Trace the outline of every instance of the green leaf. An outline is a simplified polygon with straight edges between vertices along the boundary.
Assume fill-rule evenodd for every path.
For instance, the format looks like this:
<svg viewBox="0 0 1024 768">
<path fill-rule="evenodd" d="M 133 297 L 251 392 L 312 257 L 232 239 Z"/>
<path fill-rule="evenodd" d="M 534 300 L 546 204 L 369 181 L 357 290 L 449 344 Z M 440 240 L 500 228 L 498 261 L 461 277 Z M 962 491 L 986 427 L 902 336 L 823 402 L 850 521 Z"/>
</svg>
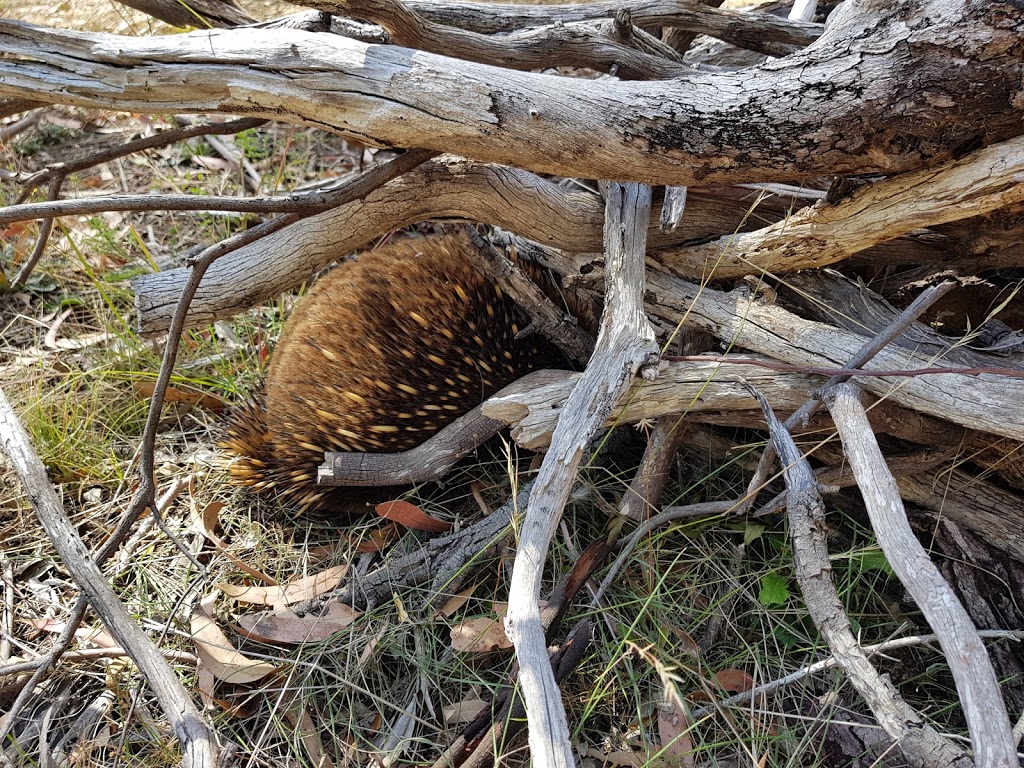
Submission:
<svg viewBox="0 0 1024 768">
<path fill-rule="evenodd" d="M 761 588 L 759 594 L 759 600 L 761 604 L 765 606 L 786 604 L 790 596 L 788 587 L 788 579 L 776 573 L 772 572 L 764 575 L 760 578 Z"/>
<path fill-rule="evenodd" d="M 762 535 L 766 529 L 766 526 L 748 521 L 744 526 L 743 537 L 744 545 L 748 546 Z"/>
</svg>

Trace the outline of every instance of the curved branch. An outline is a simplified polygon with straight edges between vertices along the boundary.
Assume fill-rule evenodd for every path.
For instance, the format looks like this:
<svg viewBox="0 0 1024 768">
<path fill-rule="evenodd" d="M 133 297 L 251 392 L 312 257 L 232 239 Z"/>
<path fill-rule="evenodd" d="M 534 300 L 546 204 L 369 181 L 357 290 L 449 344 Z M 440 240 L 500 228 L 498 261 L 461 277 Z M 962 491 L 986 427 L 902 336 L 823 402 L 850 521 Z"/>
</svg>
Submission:
<svg viewBox="0 0 1024 768">
<path fill-rule="evenodd" d="M 696 72 L 692 66 L 683 64 L 678 53 L 643 31 L 606 19 L 559 24 L 518 31 L 502 36 L 489 36 L 434 22 L 411 10 L 398 0 L 307 0 L 308 4 L 339 14 L 375 22 L 386 30 L 394 44 L 442 55 L 455 51 L 459 59 L 526 71 L 557 66 L 585 67 L 604 72 L 613 72 L 623 79 L 665 79 L 688 76 Z M 783 55 L 793 48 L 767 44 L 772 53 Z"/>
<path fill-rule="evenodd" d="M 343 255 L 394 229 L 429 219 L 465 219 L 492 224 L 523 235 L 537 242 L 579 252 L 602 252 L 603 203 L 597 195 L 581 190 L 570 190 L 523 171 L 448 159 L 428 163 L 353 203 L 305 219 L 288 229 L 288 234 L 277 234 L 222 258 L 209 269 L 190 308 L 189 323 L 194 325 L 225 317 L 278 295 Z M 660 232 L 656 222 L 649 230 L 649 243 L 655 247 L 735 230 L 745 220 L 757 195 L 748 200 L 731 190 L 691 190 L 688 201 L 689 214 L 671 235 Z M 166 331 L 176 301 L 188 276 L 188 269 L 180 268 L 137 278 L 133 283 L 142 334 Z M 773 221 L 783 217 L 791 198 L 779 197 L 758 202 L 757 217 Z"/>
<path fill-rule="evenodd" d="M 894 173 L 918 168 L 1023 133 L 1019 84 L 1024 78 L 1024 61 L 1014 55 L 1024 33 L 1024 19 L 1008 10 L 1013 4 L 863 0 L 838 7 L 825 34 L 809 47 L 790 56 L 737 72 L 698 73 L 683 81 L 627 82 L 580 80 L 512 71 L 390 46 L 374 46 L 332 35 L 316 35 L 294 30 L 211 30 L 180 35 L 136 38 L 59 31 L 6 21 L 0 23 L 0 97 L 42 99 L 68 104 L 150 112 L 164 103 L 184 111 L 242 113 L 317 126 L 377 145 L 428 148 L 565 176 L 617 179 L 690 186 L 736 182 L 795 180 L 825 174 Z"/>
</svg>

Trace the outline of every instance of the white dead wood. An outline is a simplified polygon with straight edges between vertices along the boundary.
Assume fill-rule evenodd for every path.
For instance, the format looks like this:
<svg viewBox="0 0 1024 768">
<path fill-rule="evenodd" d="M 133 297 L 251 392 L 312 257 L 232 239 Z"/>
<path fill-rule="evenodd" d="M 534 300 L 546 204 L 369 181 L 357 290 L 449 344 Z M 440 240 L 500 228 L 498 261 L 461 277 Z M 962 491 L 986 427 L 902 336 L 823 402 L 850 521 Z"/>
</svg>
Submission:
<svg viewBox="0 0 1024 768">
<path fill-rule="evenodd" d="M 781 307 L 753 297 L 745 288 L 726 293 L 689 283 L 661 272 L 648 272 L 647 294 L 648 312 L 671 324 L 685 323 L 707 330 L 726 342 L 796 365 L 839 368 L 863 346 L 866 337 L 823 323 L 807 320 Z M 890 398 L 899 405 L 968 427 L 1024 441 L 1024 413 L 1019 405 L 1024 401 L 1024 379 L 993 374 L 966 376 L 958 374 L 937 374 L 901 378 L 892 382 L 880 377 L 863 377 L 860 381 L 863 387 L 878 397 Z M 877 354 L 866 368 L 877 370 L 910 370 L 944 364 L 941 355 L 928 355 L 890 345 Z M 992 357 L 993 367 L 1007 367 L 1004 359 Z"/>
<path fill-rule="evenodd" d="M 740 47 L 759 47 L 768 42 L 798 47 L 805 47 L 821 34 L 824 26 L 810 23 L 796 23 L 770 14 L 717 8 L 690 0 L 597 0 L 588 3 L 528 5 L 476 2 L 465 3 L 429 0 L 409 0 L 404 5 L 419 15 L 436 23 L 488 35 L 522 29 L 611 18 L 624 9 L 630 13 L 633 23 L 642 26 L 670 26 L 721 39 Z"/>
<path fill-rule="evenodd" d="M 1024 138 L 1017 137 L 934 167 L 892 177 L 864 187 L 834 206 L 823 202 L 803 209 L 781 221 L 754 232 L 731 234 L 706 244 L 662 251 L 655 258 L 672 272 L 688 279 L 728 279 L 762 271 L 779 274 L 831 265 L 910 231 L 985 214 L 1024 201 Z"/>
<path fill-rule="evenodd" d="M 446 157 L 426 164 L 354 202 L 307 218 L 281 232 L 244 247 L 218 260 L 208 270 L 189 309 L 189 325 L 201 324 L 234 314 L 278 295 L 344 255 L 397 228 L 430 219 L 450 219 L 486 222 L 521 234 L 538 243 L 573 251 L 600 253 L 603 249 L 604 204 L 598 195 L 579 189 L 566 189 L 529 172 Z M 662 233 L 655 222 L 648 230 L 649 244 L 655 247 L 737 229 L 757 196 L 738 189 L 690 190 L 687 205 L 689 215 L 669 234 Z M 141 332 L 149 334 L 166 331 L 190 269 L 178 268 L 139 277 L 133 282 Z M 794 198 L 786 195 L 759 202 L 758 214 L 778 221 Z"/>
<path fill-rule="evenodd" d="M 971 738 L 976 766 L 1008 768 L 1019 764 L 1009 721 L 996 676 L 984 646 L 970 618 L 914 534 L 909 524 L 896 482 L 886 466 L 854 385 L 842 384 L 825 392 L 825 401 L 837 427 L 879 543 L 888 561 L 919 607 L 938 638 L 957 686 Z"/>
<path fill-rule="evenodd" d="M 650 188 L 645 186 L 609 184 L 606 193 L 606 301 L 594 355 L 566 405 L 537 478 L 521 529 L 511 580 L 509 604 L 505 622 L 507 634 L 513 641 L 520 666 L 520 683 L 528 717 L 531 758 L 537 768 L 570 768 L 574 763 L 563 704 L 549 662 L 538 603 L 542 575 L 548 549 L 587 446 L 639 369 L 657 357 L 654 331 L 643 312 L 644 258 L 650 210 Z"/>
<path fill-rule="evenodd" d="M 695 72 L 693 67 L 683 64 L 681 55 L 664 43 L 630 23 L 627 16 L 605 19 L 554 24 L 525 30 L 517 30 L 501 36 L 484 35 L 454 26 L 432 22 L 397 0 L 314 0 L 312 4 L 337 14 L 376 22 L 386 29 L 393 44 L 442 55 L 457 51 L 460 59 L 527 71 L 561 66 L 582 67 L 616 74 L 620 79 L 643 80 L 685 77 Z M 779 46 L 766 43 L 768 47 L 791 53 L 793 46 Z"/>
<path fill-rule="evenodd" d="M 902 698 L 890 681 L 875 669 L 854 635 L 844 608 L 832 581 L 824 507 L 810 466 L 764 399 L 759 397 L 779 460 L 784 470 L 787 494 L 786 504 L 790 523 L 796 577 L 812 620 L 827 643 L 833 656 L 882 727 L 900 746 L 911 765 L 965 768 L 972 765 L 970 758 L 949 740 L 939 734 Z"/>
<path fill-rule="evenodd" d="M 825 378 L 794 373 L 782 373 L 735 364 L 714 362 L 670 362 L 663 365 L 654 379 L 635 381 L 619 400 L 603 426 L 634 423 L 643 419 L 653 419 L 672 414 L 736 412 L 750 414 L 752 424 L 760 421 L 757 402 L 738 381 L 742 378 L 760 388 L 775 408 L 787 413 L 803 404 L 809 390 L 824 383 Z M 483 406 L 483 415 L 515 425 L 511 435 L 519 445 L 534 450 L 546 448 L 572 391 L 583 375 L 566 372 L 560 379 L 527 388 L 513 387 L 489 399 Z"/>
<path fill-rule="evenodd" d="M 863 0 L 838 7 L 824 35 L 805 49 L 763 65 L 735 72 L 697 73 L 688 78 L 657 82 L 623 82 L 574 79 L 512 71 L 392 46 L 369 45 L 342 37 L 285 29 L 206 30 L 187 34 L 136 38 L 60 31 L 7 21 L 0 22 L 0 96 L 149 113 L 166 104 L 176 112 L 241 113 L 327 128 L 369 144 L 450 151 L 454 147 L 467 156 L 565 176 L 620 179 L 672 185 L 794 180 L 824 174 L 898 173 L 940 161 L 985 137 L 988 144 L 1020 133 L 1020 98 L 1013 86 L 1024 74 L 1024 62 L 1014 55 L 1020 35 L 996 5 L 952 0 Z M 907 131 L 913 152 L 893 132 Z"/>
</svg>

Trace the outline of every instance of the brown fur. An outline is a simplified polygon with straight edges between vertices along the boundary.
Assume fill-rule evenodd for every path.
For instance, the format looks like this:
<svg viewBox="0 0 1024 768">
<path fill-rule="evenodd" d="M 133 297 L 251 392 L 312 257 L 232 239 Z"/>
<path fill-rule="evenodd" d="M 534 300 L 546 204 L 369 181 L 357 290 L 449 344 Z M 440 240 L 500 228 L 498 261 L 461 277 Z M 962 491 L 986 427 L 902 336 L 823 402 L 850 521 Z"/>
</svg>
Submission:
<svg viewBox="0 0 1024 768">
<path fill-rule="evenodd" d="M 325 451 L 397 452 L 415 447 L 444 426 L 531 369 L 555 361 L 550 347 L 535 336 L 515 339 L 525 320 L 514 304 L 475 267 L 474 247 L 464 234 L 401 241 L 342 264 L 320 279 L 294 310 L 277 345 L 262 394 L 233 412 L 220 446 L 236 457 L 227 466 L 233 479 L 260 492 L 274 492 L 298 505 L 301 511 L 339 509 L 344 490 L 317 487 L 316 472 Z"/>
</svg>

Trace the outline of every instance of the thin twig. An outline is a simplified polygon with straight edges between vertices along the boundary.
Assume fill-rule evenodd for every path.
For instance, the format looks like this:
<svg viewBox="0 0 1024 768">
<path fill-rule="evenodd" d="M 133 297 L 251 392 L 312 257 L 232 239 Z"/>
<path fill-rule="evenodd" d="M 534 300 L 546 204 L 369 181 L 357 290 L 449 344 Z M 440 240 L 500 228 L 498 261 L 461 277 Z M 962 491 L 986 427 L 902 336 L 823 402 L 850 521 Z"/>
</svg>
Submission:
<svg viewBox="0 0 1024 768">
<path fill-rule="evenodd" d="M 803 667 L 779 678 L 726 698 L 717 703 L 716 708 L 743 705 L 757 698 L 774 692 L 806 678 L 834 668 L 841 664 L 834 655 Z M 928 644 L 938 641 L 938 636 L 934 634 L 903 637 L 861 647 L 866 656 L 873 656 L 904 648 Z M 979 637 L 989 639 L 1009 639 L 1019 642 L 1024 641 L 1024 630 L 978 630 Z M 710 709 L 697 707 L 690 711 L 694 720 L 713 714 Z"/>
<path fill-rule="evenodd" d="M 14 285 L 25 285 L 41 258 L 49 241 L 55 219 L 51 217 L 45 217 L 40 223 L 39 232 L 32 253 L 15 278 Z M 50 180 L 47 196 L 48 201 L 57 201 L 59 197 L 66 175 L 57 175 Z"/>
<path fill-rule="evenodd" d="M 44 114 L 44 110 L 35 110 L 16 121 L 9 124 L 0 126 L 0 142 L 4 142 L 8 141 L 37 123 Z"/>
<path fill-rule="evenodd" d="M 737 501 L 719 501 L 695 504 L 686 506 L 668 507 L 665 511 L 642 522 L 628 539 L 620 540 L 621 552 L 607 572 L 591 602 L 591 608 L 594 608 L 605 594 L 632 551 L 643 537 L 660 526 L 682 519 L 725 514 L 735 509 Z"/>
<path fill-rule="evenodd" d="M 46 653 L 31 662 L 33 672 L 6 713 L 6 718 L 0 725 L 0 743 L 3 743 L 14 724 L 19 714 L 27 705 L 45 676 L 53 669 L 75 641 L 77 632 L 89 606 L 89 599 L 83 594 L 78 597 L 64 624 L 63 628 Z M 95 564 L 100 568 L 114 553 L 130 531 L 136 519 L 123 516 L 118 526 L 94 556 Z M 178 493 L 178 483 L 174 483 L 170 489 L 163 494 L 157 504 L 158 512 L 162 513 Z M 0 678 L 6 674 L 18 674 L 23 671 L 15 665 L 0 670 Z"/>
<path fill-rule="evenodd" d="M 159 148 L 191 138 L 217 134 L 232 134 L 262 126 L 270 121 L 262 118 L 245 118 L 221 123 L 210 123 L 169 129 L 76 159 L 52 164 L 41 170 L 23 178 L 17 179 L 29 192 L 33 189 L 57 176 L 66 176 L 143 150 Z M 19 201 L 24 199 L 24 191 Z"/>
<path fill-rule="evenodd" d="M 21 204 L 0 209 L 0 225 L 39 218 L 91 214 L 112 211 L 128 211 L 132 212 L 173 210 L 180 211 L 220 211 L 250 213 L 296 213 L 306 215 L 323 212 L 337 206 L 329 192 L 334 183 L 316 189 L 277 196 L 243 197 L 219 195 L 171 194 L 154 195 L 148 194 L 118 195 Z"/>
</svg>

